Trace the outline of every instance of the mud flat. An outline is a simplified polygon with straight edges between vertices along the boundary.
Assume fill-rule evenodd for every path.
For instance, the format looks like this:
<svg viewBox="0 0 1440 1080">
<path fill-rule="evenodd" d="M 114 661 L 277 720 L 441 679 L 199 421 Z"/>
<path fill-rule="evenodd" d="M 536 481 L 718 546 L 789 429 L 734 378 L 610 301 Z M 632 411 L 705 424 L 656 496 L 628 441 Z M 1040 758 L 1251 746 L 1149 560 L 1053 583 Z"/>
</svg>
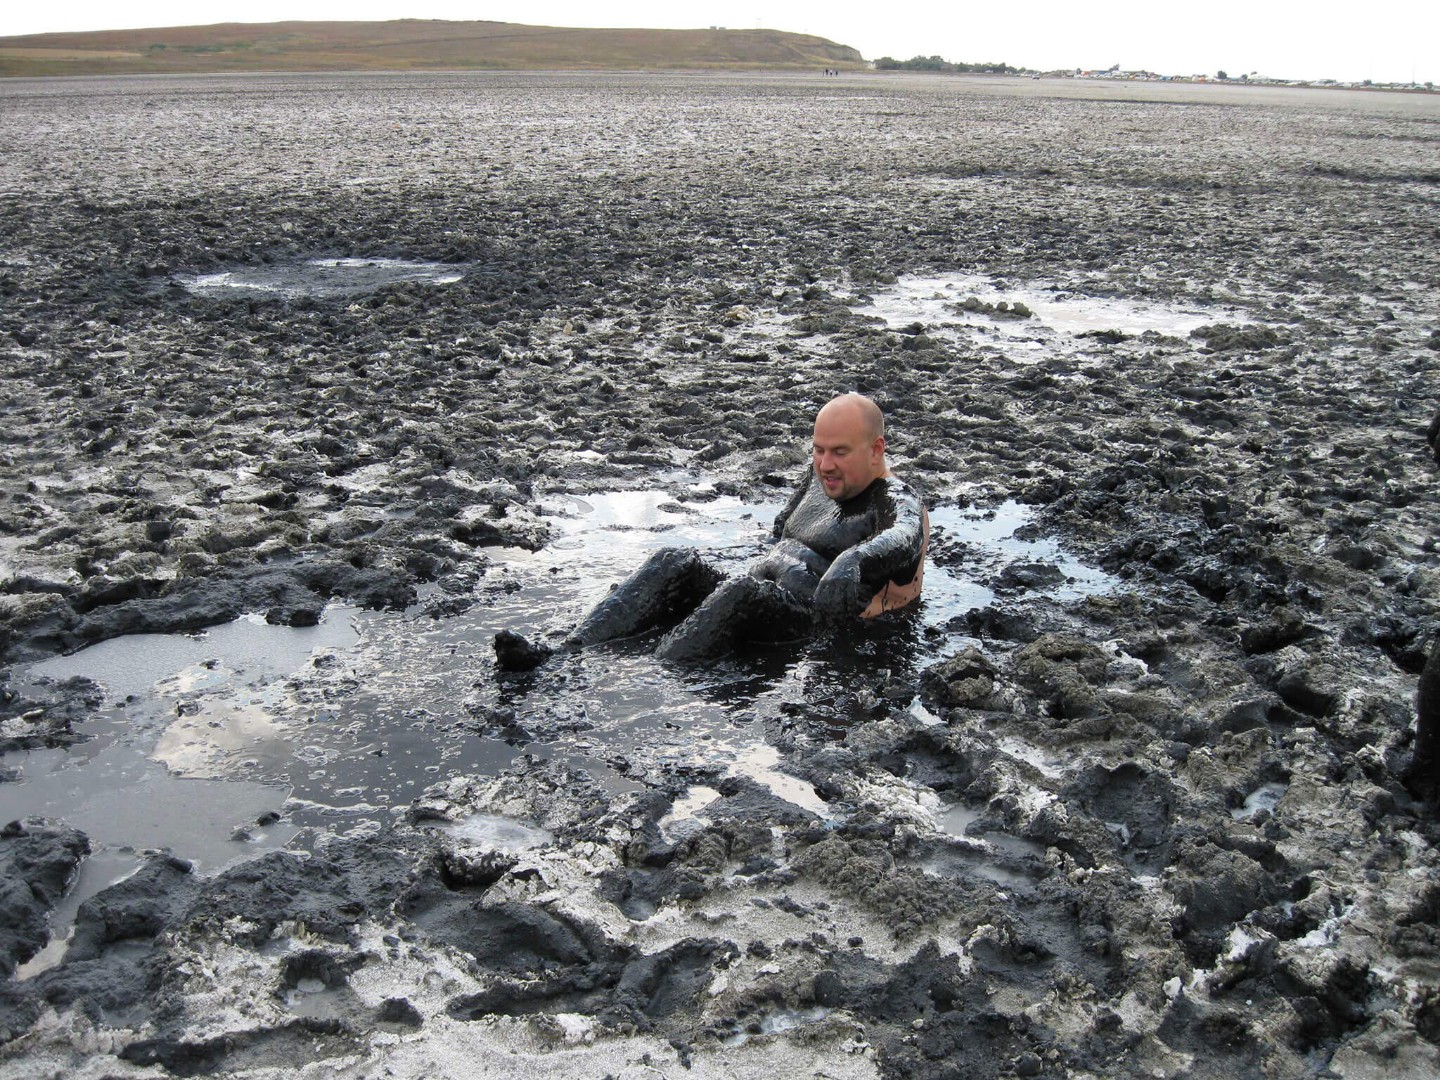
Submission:
<svg viewBox="0 0 1440 1080">
<path fill-rule="evenodd" d="M 445 74 L 9 81 L 0 86 L 0 578 L 0 811 L 0 1076 L 1432 1077 L 1440 1073 L 1440 831 L 1409 766 L 1415 685 L 1440 613 L 1431 421 L 1440 362 L 1440 105 L 1435 97 L 958 79 Z M 922 610 L 843 638 L 736 656 L 699 671 L 665 668 L 640 640 L 556 659 L 525 676 L 496 673 L 487 641 L 500 628 L 555 635 L 654 545 L 692 542 L 741 567 L 800 471 L 815 407 L 845 388 L 871 392 L 890 413 L 895 467 L 929 494 L 936 522 Z"/>
</svg>

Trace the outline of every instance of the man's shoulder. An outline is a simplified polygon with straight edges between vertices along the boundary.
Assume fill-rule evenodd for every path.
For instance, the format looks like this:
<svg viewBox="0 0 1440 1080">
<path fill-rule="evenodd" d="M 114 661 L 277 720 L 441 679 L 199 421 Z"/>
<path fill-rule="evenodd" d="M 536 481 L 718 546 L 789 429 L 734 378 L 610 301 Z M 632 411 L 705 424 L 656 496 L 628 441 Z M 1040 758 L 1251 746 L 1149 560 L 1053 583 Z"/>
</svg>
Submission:
<svg viewBox="0 0 1440 1080">
<path fill-rule="evenodd" d="M 898 502 L 911 502 L 920 505 L 923 510 L 924 499 L 922 494 L 917 488 L 894 474 L 877 479 L 872 488 L 876 494 L 883 494 Z"/>
<path fill-rule="evenodd" d="M 813 469 L 807 466 L 805 473 L 801 476 L 791 493 L 786 505 L 775 518 L 772 529 L 774 536 L 779 537 L 784 535 L 790 520 L 800 505 L 806 501 L 812 491 L 814 476 Z"/>
</svg>

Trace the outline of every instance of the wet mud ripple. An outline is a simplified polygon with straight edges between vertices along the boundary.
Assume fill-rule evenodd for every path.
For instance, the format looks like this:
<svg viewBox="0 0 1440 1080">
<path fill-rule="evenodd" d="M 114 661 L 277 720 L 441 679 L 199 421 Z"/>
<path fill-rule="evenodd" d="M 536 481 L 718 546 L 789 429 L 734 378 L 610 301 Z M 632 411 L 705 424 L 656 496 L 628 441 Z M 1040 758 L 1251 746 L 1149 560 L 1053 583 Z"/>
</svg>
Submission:
<svg viewBox="0 0 1440 1080">
<path fill-rule="evenodd" d="M 165 852 L 81 904 L 63 961 L 27 967 L 89 842 L 62 822 L 21 822 L 0 833 L 0 1076 L 638 1075 L 1428 1077 L 1440 1073 L 1440 896 L 1432 777 L 1413 771 L 1414 692 L 1440 612 L 1434 458 L 1426 441 L 1440 365 L 1432 97 L 1330 94 L 1191 104 L 1086 99 L 1059 86 L 872 78 L 843 81 L 536 76 L 317 77 L 12 83 L 0 126 L 0 360 L 6 404 L 0 439 L 0 745 L 12 752 L 72 744 L 100 702 L 94 684 L 27 682 L 24 663 L 121 634 L 200 629 L 254 611 L 286 626 L 312 624 L 332 599 L 451 618 L 499 590 L 487 550 L 548 544 L 542 496 L 647 485 L 769 499 L 796 476 L 814 407 L 841 389 L 871 392 L 890 413 L 895 464 L 940 505 L 1030 504 L 1031 526 L 1119 580 L 1113 589 L 1059 601 L 1054 567 L 1018 565 L 995 577 L 995 603 L 923 632 L 927 663 L 880 668 L 808 650 L 800 693 L 757 721 L 793 790 L 707 767 L 631 761 L 619 787 L 556 758 L 525 756 L 498 776 L 444 776 L 403 811 L 208 875 Z M 945 316 L 892 326 L 882 310 L 912 278 L 982 276 L 997 293 L 1201 310 L 1198 329 L 1104 326 L 1072 332 L 955 301 Z M 502 686 L 478 647 L 471 674 L 478 703 L 518 731 L 568 709 L 565 672 Z M 349 258 L 368 261 L 365 290 L 189 288 L 194 279 Z M 449 828 L 481 814 L 522 822 L 547 838 L 520 851 Z M 385 280 L 384 259 L 454 268 L 433 280 Z M 962 571 L 979 556 L 937 534 L 935 557 Z M 523 89 L 526 123 L 495 102 Z"/>
</svg>

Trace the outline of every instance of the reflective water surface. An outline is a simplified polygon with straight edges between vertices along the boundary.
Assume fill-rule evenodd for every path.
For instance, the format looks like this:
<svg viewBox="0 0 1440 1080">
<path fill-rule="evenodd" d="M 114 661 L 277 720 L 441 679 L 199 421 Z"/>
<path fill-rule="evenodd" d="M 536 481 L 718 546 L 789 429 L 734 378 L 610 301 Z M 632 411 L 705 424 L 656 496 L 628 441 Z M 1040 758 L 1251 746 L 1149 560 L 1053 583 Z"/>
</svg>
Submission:
<svg viewBox="0 0 1440 1080">
<path fill-rule="evenodd" d="M 463 268 L 447 264 L 393 259 L 337 258 L 315 258 L 296 263 L 270 264 L 178 278 L 179 282 L 189 291 L 199 294 L 245 293 L 289 297 L 309 296 L 331 297 L 372 292 L 386 285 L 405 282 L 439 285 L 454 283 L 463 279 Z"/>
</svg>

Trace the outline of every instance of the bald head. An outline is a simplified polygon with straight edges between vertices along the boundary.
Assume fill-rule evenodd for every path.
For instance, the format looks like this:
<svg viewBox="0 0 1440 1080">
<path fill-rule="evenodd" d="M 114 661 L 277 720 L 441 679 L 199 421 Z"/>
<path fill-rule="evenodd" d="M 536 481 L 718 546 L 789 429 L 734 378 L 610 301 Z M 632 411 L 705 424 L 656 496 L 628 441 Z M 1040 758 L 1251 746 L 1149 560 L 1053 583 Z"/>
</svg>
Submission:
<svg viewBox="0 0 1440 1080">
<path fill-rule="evenodd" d="M 851 392 L 837 396 L 825 404 L 817 416 L 817 420 L 828 416 L 843 416 L 855 423 L 861 424 L 869 439 L 884 438 L 884 417 L 879 407 L 870 399 L 863 395 Z"/>
<path fill-rule="evenodd" d="M 860 494 L 877 478 L 888 475 L 885 459 L 884 417 L 878 406 L 867 397 L 853 392 L 835 397 L 820 409 L 815 421 L 813 452 L 814 469 L 828 496 L 838 501 Z"/>
</svg>

